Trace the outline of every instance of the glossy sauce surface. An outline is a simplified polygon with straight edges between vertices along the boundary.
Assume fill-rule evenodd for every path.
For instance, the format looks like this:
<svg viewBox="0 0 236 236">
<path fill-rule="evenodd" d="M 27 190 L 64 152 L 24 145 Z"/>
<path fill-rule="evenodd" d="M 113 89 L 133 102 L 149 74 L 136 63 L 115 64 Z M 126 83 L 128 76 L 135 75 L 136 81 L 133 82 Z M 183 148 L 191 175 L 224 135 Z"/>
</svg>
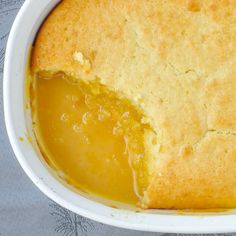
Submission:
<svg viewBox="0 0 236 236">
<path fill-rule="evenodd" d="M 147 127 L 140 122 L 141 117 L 135 109 L 127 100 L 118 98 L 114 93 L 109 91 L 97 82 L 92 82 L 86 83 L 64 75 L 63 73 L 58 73 L 54 75 L 50 75 L 46 73 L 39 73 L 33 81 L 33 88 L 31 92 L 31 102 L 35 132 L 40 147 L 44 157 L 48 164 L 60 173 L 60 177 L 76 188 L 114 200 L 129 203 L 136 203 L 141 195 L 146 184 L 145 168 L 146 169 L 144 160 L 145 152 L 143 144 L 143 135 L 144 131 Z"/>
</svg>

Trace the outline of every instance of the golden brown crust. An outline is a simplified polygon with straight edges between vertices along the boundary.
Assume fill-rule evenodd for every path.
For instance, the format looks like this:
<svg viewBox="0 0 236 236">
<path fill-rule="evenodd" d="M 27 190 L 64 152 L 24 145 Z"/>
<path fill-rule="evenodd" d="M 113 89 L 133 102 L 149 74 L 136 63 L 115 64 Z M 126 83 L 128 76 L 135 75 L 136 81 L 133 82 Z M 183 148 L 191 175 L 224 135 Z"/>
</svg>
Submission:
<svg viewBox="0 0 236 236">
<path fill-rule="evenodd" d="M 149 208 L 190 208 L 195 208 L 199 209 L 204 208 L 226 208 L 235 207 L 236 201 L 236 187 L 235 171 L 236 161 L 236 136 L 233 134 L 226 134 L 218 132 L 210 131 L 205 134 L 205 135 L 199 142 L 192 147 L 192 154 L 188 149 L 187 153 L 180 151 L 174 159 L 171 154 L 162 161 L 161 166 L 156 169 L 157 174 L 148 188 L 147 193 L 143 202 L 145 206 L 146 203 Z"/>
<path fill-rule="evenodd" d="M 211 208 L 236 206 L 236 149 L 236 140 L 234 135 L 236 131 L 236 43 L 236 0 L 230 0 L 155 0 L 151 1 L 129 0 L 64 0 L 50 15 L 41 28 L 34 47 L 32 59 L 32 68 L 34 72 L 40 70 L 63 71 L 86 80 L 92 80 L 97 78 L 111 89 L 128 98 L 136 105 L 142 109 L 148 121 L 156 132 L 158 148 L 147 141 L 146 147 L 151 157 L 149 163 L 152 180 L 146 192 L 143 202 L 145 206 L 155 208 Z"/>
</svg>

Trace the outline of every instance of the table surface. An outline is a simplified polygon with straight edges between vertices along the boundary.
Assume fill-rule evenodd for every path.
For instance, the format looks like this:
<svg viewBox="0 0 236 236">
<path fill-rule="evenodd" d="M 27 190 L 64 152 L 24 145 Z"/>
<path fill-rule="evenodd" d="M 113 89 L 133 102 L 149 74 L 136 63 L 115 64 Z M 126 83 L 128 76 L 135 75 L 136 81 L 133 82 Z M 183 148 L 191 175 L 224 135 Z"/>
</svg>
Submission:
<svg viewBox="0 0 236 236">
<path fill-rule="evenodd" d="M 0 86 L 0 170 L 0 236 L 9 236 L 37 236 L 48 235 L 46 236 L 61 235 L 67 236 L 88 235 L 118 235 L 145 236 L 162 235 L 159 233 L 152 233 L 140 232 L 116 228 L 98 223 L 82 217 L 71 212 L 65 209 L 53 202 L 37 189 L 23 171 L 16 159 L 10 146 L 5 127 L 3 114 L 2 87 L 3 68 L 5 47 L 10 29 L 16 15 L 24 0 L 0 0 Z"/>
</svg>

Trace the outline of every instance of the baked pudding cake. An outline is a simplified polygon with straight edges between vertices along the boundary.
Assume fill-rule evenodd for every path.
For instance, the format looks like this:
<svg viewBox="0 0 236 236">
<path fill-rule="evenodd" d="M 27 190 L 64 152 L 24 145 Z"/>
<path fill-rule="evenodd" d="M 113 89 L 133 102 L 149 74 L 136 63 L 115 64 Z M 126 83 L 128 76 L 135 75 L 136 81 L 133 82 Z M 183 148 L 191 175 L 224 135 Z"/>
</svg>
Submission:
<svg viewBox="0 0 236 236">
<path fill-rule="evenodd" d="M 231 208 L 236 207 L 236 0 L 230 0 L 96 0 L 62 0 L 50 14 L 43 24 L 36 38 L 31 57 L 31 103 L 35 134 L 44 157 L 50 166 L 59 171 L 62 179 L 79 189 L 118 201 L 137 204 L 143 208 L 198 209 Z"/>
</svg>

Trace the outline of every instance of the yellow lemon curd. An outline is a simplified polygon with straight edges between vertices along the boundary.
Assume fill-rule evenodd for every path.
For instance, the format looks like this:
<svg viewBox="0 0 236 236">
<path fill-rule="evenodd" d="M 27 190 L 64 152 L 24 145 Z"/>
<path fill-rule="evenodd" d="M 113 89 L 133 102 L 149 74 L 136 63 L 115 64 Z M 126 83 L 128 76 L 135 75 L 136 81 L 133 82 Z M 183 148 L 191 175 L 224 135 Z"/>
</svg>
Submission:
<svg viewBox="0 0 236 236">
<path fill-rule="evenodd" d="M 137 202 L 142 195 L 145 187 L 147 179 L 145 174 L 146 166 L 144 161 L 145 152 L 143 142 L 143 138 L 144 130 L 149 127 L 141 123 L 141 115 L 128 100 L 119 98 L 114 92 L 110 91 L 97 81 L 87 82 L 68 76 L 60 72 L 53 74 L 45 72 L 39 72 L 33 79 L 31 88 L 31 101 L 34 129 L 36 137 L 43 155 L 48 164 L 54 169 L 63 174 L 59 175 L 68 183 L 78 189 L 117 201 L 133 204 Z"/>
</svg>

